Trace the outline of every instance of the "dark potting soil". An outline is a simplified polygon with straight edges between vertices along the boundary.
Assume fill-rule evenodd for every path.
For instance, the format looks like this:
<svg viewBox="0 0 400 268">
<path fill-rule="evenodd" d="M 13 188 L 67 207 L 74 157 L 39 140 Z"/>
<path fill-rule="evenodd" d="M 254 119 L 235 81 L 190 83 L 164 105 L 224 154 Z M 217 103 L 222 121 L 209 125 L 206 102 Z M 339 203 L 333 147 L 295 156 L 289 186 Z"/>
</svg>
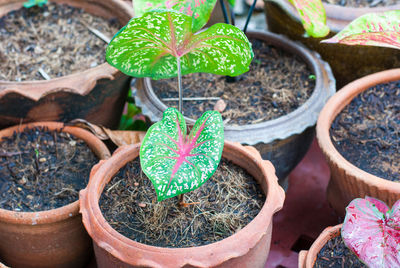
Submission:
<svg viewBox="0 0 400 268">
<path fill-rule="evenodd" d="M 30 130 L 26 129 L 20 133 L 16 133 L 11 137 L 2 139 L 0 145 L 0 208 L 14 211 L 33 212 L 47 210 L 57 208 L 78 200 L 80 190 L 86 187 L 92 166 L 98 162 L 97 158 L 84 141 L 78 139 L 71 134 L 60 132 L 50 131 L 46 128 L 35 128 Z"/>
<path fill-rule="evenodd" d="M 149 245 L 164 247 L 188 247 L 206 245 L 223 239 L 235 233 L 248 224 L 260 211 L 265 201 L 265 196 L 254 178 L 242 168 L 223 159 L 214 175 L 204 184 L 199 188 L 184 195 L 185 203 L 200 202 L 185 208 L 179 206 L 177 197 L 168 199 L 157 203 L 154 189 L 150 181 L 142 172 L 140 168 L 139 159 L 135 159 L 125 166 L 106 186 L 100 199 L 99 204 L 104 217 L 114 229 L 123 235 L 135 241 Z"/>
<path fill-rule="evenodd" d="M 116 19 L 108 20 L 87 13 L 81 9 L 62 4 L 50 3 L 42 7 L 23 8 L 10 12 L 0 19 L 0 74 L 0 80 L 12 81 L 43 80 L 44 78 L 39 71 L 40 67 L 51 78 L 58 77 L 74 73 L 94 67 L 105 62 L 105 52 L 107 44 L 96 35 L 90 31 L 88 27 L 94 28 L 110 38 L 120 29 Z"/>
<path fill-rule="evenodd" d="M 371 87 L 352 100 L 335 119 L 331 127 L 330 132 L 335 148 L 350 162 L 361 169 L 384 179 L 400 182 L 400 159 L 399 155 L 400 149 L 400 81 L 396 81 Z"/>
<path fill-rule="evenodd" d="M 266 44 L 260 40 L 252 39 L 254 58 L 250 66 L 250 71 L 238 77 L 236 82 L 230 83 L 226 81 L 226 77 L 203 73 L 196 73 L 183 76 L 183 98 L 207 97 L 219 97 L 227 104 L 226 109 L 221 113 L 224 120 L 230 125 L 242 125 L 258 123 L 276 118 L 292 112 L 304 103 L 311 95 L 315 86 L 314 78 L 306 63 L 298 57 L 272 46 Z M 178 101 L 163 101 L 164 98 L 178 98 L 177 78 L 154 81 L 152 83 L 155 94 L 168 106 L 177 107 Z M 183 101 L 183 111 L 185 116 L 195 119 L 199 118 L 206 110 L 213 110 L 217 100 L 195 101 Z"/>
<path fill-rule="evenodd" d="M 398 0 L 322 0 L 323 2 L 336 5 L 351 7 L 370 7 L 370 8 L 374 7 L 387 6 L 394 5 L 400 3 L 400 1 Z"/>
<path fill-rule="evenodd" d="M 344 268 L 342 267 L 349 268 L 367 268 L 367 266 L 361 262 L 355 254 L 349 249 L 347 247 L 344 243 L 340 235 L 329 240 L 320 251 L 314 264 L 314 268 Z"/>
</svg>

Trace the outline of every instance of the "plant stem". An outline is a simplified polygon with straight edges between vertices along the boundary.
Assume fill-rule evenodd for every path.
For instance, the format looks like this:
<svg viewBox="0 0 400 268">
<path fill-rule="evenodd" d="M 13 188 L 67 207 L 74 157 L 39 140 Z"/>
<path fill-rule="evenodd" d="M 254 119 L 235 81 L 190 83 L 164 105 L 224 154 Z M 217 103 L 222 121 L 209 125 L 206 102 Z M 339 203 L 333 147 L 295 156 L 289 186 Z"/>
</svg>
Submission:
<svg viewBox="0 0 400 268">
<path fill-rule="evenodd" d="M 176 57 L 177 59 L 177 63 L 178 81 L 178 88 L 179 100 L 178 111 L 183 114 L 182 107 L 183 106 L 182 101 L 183 103 L 182 96 L 182 85 L 181 70 L 180 57 Z"/>
<path fill-rule="evenodd" d="M 249 11 L 246 21 L 243 31 L 245 34 L 251 17 L 255 7 L 257 0 L 254 0 L 249 10 Z"/>
<path fill-rule="evenodd" d="M 230 24 L 227 11 L 224 1 L 225 0 L 219 0 L 223 14 L 225 23 L 228 24 Z"/>
</svg>

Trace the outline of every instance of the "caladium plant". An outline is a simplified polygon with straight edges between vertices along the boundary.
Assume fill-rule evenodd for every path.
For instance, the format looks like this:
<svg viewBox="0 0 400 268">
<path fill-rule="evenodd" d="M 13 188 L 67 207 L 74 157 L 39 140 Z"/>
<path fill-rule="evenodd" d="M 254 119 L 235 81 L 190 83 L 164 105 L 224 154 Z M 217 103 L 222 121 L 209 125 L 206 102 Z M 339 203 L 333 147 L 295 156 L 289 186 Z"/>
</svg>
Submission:
<svg viewBox="0 0 400 268">
<path fill-rule="evenodd" d="M 192 17 L 192 30 L 197 31 L 201 29 L 207 22 L 215 5 L 217 0 L 132 0 L 135 14 L 138 18 L 143 15 L 147 12 L 151 10 L 158 9 L 170 9 L 178 11 Z"/>
<path fill-rule="evenodd" d="M 341 232 L 342 237 L 347 247 L 353 251 L 364 263 L 370 267 L 385 268 L 400 267 L 400 200 L 396 202 L 391 210 L 384 202 L 370 197 L 364 199 L 359 198 L 352 201 L 346 209 L 346 215 Z"/>
<path fill-rule="evenodd" d="M 42 7 L 43 5 L 47 4 L 48 1 L 46 0 L 29 0 L 25 2 L 24 1 L 23 6 L 26 8 L 30 8 L 36 6 Z"/>
<path fill-rule="evenodd" d="M 400 10 L 394 10 L 381 13 L 372 13 L 366 14 L 354 20 L 340 32 L 331 38 L 321 41 L 325 43 L 337 43 L 349 45 L 358 45 L 379 46 L 400 49 Z"/>
<path fill-rule="evenodd" d="M 184 118 L 181 113 L 174 108 L 168 108 L 164 113 L 161 121 L 154 124 L 150 127 L 142 143 L 140 150 L 140 159 L 142 170 L 152 182 L 157 193 L 158 201 L 191 191 L 201 186 L 215 171 L 219 163 L 221 158 L 224 141 L 222 118 L 220 114 L 216 111 L 207 111 L 197 120 L 189 135 L 186 135 L 186 124 Z"/>
</svg>

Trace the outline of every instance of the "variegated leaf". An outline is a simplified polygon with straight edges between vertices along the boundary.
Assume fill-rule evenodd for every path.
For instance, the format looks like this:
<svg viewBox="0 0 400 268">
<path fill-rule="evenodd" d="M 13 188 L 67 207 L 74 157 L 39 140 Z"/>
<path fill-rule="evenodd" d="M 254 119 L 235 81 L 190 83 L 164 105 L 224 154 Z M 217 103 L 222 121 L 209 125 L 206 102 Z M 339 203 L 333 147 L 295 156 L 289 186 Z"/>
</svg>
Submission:
<svg viewBox="0 0 400 268">
<path fill-rule="evenodd" d="M 151 10 L 156 9 L 172 9 L 183 13 L 189 16 L 193 17 L 192 26 L 192 31 L 195 32 L 201 29 L 207 22 L 215 5 L 217 0 L 134 0 L 133 3 L 135 14 L 138 17 Z"/>
<path fill-rule="evenodd" d="M 220 161 L 224 144 L 223 125 L 221 115 L 215 111 L 209 111 L 203 114 L 196 122 L 192 130 L 188 136 L 186 134 L 186 126 L 184 118 L 175 108 L 168 108 L 164 113 L 161 121 L 154 124 L 147 132 L 140 149 L 140 159 L 142 170 L 153 183 L 159 201 L 185 193 L 195 189 L 199 187 L 210 178 L 215 171 Z"/>
<path fill-rule="evenodd" d="M 46 4 L 47 4 L 48 0 L 29 0 L 25 2 L 24 1 L 23 6 L 26 8 L 30 8 L 34 6 L 38 6 L 41 7 Z"/>
<path fill-rule="evenodd" d="M 400 201 L 396 202 L 391 211 L 385 203 L 373 198 L 367 197 L 364 199 L 359 198 L 352 201 L 346 209 L 346 215 L 341 232 L 342 237 L 346 245 L 366 264 L 372 268 L 376 267 L 383 268 L 400 267 Z"/>
<path fill-rule="evenodd" d="M 225 24 L 216 24 L 204 31 L 195 34 L 191 32 L 191 22 L 192 18 L 179 12 L 160 10 L 145 13 L 142 17 L 132 19 L 113 39 L 107 48 L 106 59 L 110 64 L 128 75 L 136 77 L 150 77 L 154 79 L 170 78 L 177 76 L 177 62 L 176 57 L 180 57 L 182 75 L 198 72 L 204 72 L 222 75 L 236 76 L 248 71 L 253 55 L 250 44 L 244 33 L 234 26 Z"/>
<path fill-rule="evenodd" d="M 331 38 L 321 41 L 325 43 L 337 43 L 349 45 L 355 45 L 378 46 L 400 49 L 400 10 L 394 10 L 381 13 L 370 13 L 357 18 L 348 25 L 340 32 Z"/>
<path fill-rule="evenodd" d="M 326 24 L 326 14 L 325 9 L 321 1 L 322 0 L 289 0 L 295 7 L 300 16 L 303 26 L 309 36 L 313 37 L 318 38 L 324 37 L 329 34 L 329 28 Z"/>
</svg>

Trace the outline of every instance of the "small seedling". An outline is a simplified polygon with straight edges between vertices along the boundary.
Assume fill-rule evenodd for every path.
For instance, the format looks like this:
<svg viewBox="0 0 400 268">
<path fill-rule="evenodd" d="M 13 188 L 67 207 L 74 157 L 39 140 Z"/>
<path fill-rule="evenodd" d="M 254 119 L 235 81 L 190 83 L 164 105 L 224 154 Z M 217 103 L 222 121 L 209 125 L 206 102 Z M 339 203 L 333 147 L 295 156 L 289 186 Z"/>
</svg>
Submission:
<svg viewBox="0 0 400 268">
<path fill-rule="evenodd" d="M 43 5 L 47 4 L 48 0 L 29 0 L 25 2 L 24 1 L 23 6 L 26 8 L 30 8 L 36 6 L 42 7 Z"/>
<path fill-rule="evenodd" d="M 160 79 L 178 76 L 179 102 L 179 111 L 173 108 L 166 109 L 161 121 L 153 125 L 147 132 L 140 149 L 140 160 L 143 172 L 147 175 L 154 185 L 159 201 L 182 194 L 195 189 L 202 185 L 215 172 L 221 157 L 224 143 L 222 117 L 217 111 L 206 112 L 196 122 L 188 137 L 184 119 L 182 113 L 182 96 L 181 75 L 198 72 L 207 72 L 222 75 L 236 76 L 248 71 L 253 55 L 250 44 L 244 33 L 234 26 L 225 24 L 217 24 L 201 32 L 196 32 L 208 21 L 200 20 L 194 21 L 202 16 L 203 12 L 207 15 L 211 11 L 199 9 L 197 18 L 172 10 L 154 10 L 146 12 L 140 17 L 134 18 L 114 36 L 106 50 L 106 58 L 109 63 L 126 74 L 136 77 L 150 77 L 154 79 Z"/>
<path fill-rule="evenodd" d="M 383 202 L 374 198 L 366 197 L 365 199 L 359 198 L 352 201 L 346 208 L 346 215 L 341 232 L 341 235 L 347 247 L 355 253 L 359 258 L 363 262 L 371 268 L 385 268 L 400 267 L 400 200 L 395 203 L 391 209 Z"/>
</svg>

